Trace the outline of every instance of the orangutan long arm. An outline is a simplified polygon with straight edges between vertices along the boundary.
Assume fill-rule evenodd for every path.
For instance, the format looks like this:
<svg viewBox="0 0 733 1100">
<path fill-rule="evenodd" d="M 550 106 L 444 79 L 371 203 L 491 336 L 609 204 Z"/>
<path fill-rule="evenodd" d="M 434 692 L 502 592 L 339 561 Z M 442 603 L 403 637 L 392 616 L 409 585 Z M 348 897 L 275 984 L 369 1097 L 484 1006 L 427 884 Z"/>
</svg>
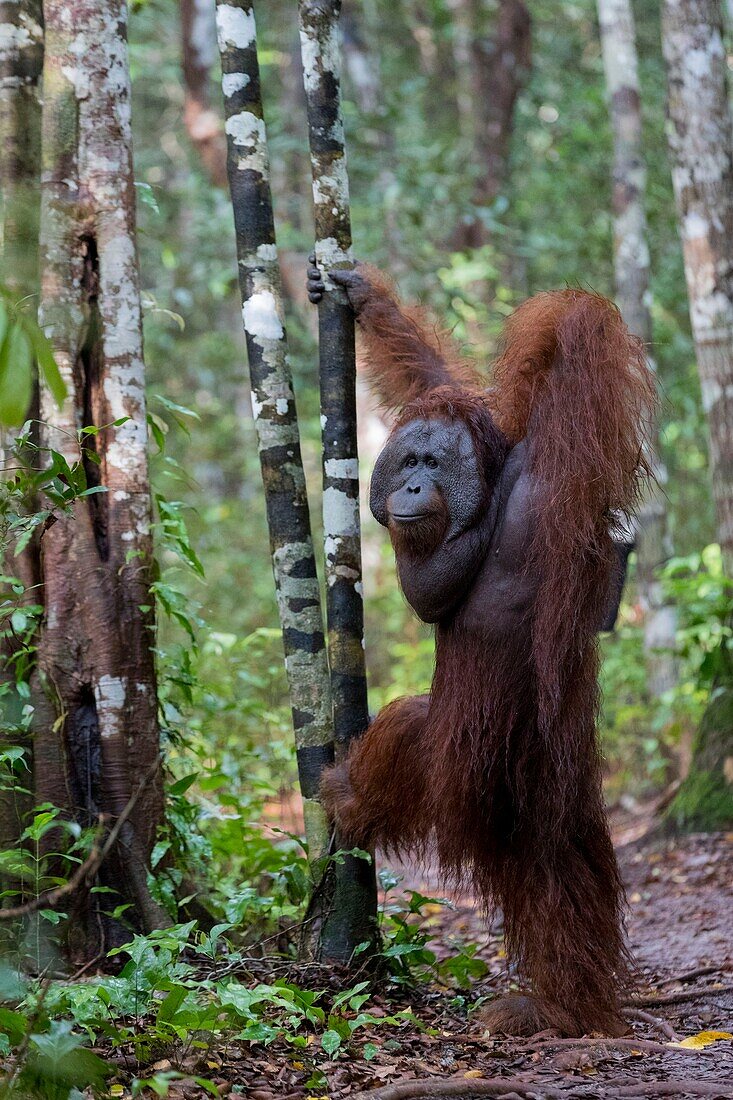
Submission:
<svg viewBox="0 0 733 1100">
<path fill-rule="evenodd" d="M 401 306 L 394 288 L 386 276 L 370 265 L 359 264 L 353 271 L 331 271 L 330 279 L 346 289 L 356 317 L 362 339 L 363 361 L 369 383 L 386 409 L 399 410 L 412 401 L 441 386 L 454 386 L 481 389 L 485 382 L 461 360 L 448 335 L 432 324 L 423 309 Z"/>
<path fill-rule="evenodd" d="M 436 623 L 448 617 L 453 609 L 464 600 L 486 556 L 491 533 L 487 523 L 461 534 L 452 541 L 444 542 L 430 557 L 416 561 L 402 558 L 397 561 L 400 584 L 406 599 L 420 619 L 427 623 Z"/>
</svg>

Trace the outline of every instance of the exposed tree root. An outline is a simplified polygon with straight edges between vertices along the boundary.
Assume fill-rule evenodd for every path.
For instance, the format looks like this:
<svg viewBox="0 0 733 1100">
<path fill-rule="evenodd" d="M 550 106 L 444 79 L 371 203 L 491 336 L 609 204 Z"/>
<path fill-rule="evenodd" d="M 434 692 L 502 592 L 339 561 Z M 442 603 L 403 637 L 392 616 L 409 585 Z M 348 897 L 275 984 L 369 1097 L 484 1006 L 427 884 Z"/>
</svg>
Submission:
<svg viewBox="0 0 733 1100">
<path fill-rule="evenodd" d="M 645 1011 L 639 1008 L 626 1007 L 623 1011 L 624 1016 L 628 1018 L 640 1020 L 649 1024 L 660 1032 L 669 1039 L 676 1042 L 680 1040 L 680 1037 L 668 1022 Z"/>
<path fill-rule="evenodd" d="M 573 1081 L 568 1083 L 568 1087 L 549 1084 L 545 1079 L 522 1077 L 499 1079 L 433 1078 L 401 1081 L 370 1091 L 353 1094 L 351 1100 L 439 1100 L 447 1098 L 474 1097 L 501 1097 L 505 1100 L 569 1100 L 589 1096 L 587 1081 Z M 733 1096 L 733 1087 L 723 1082 L 712 1082 L 680 1079 L 676 1080 L 636 1082 L 629 1084 L 626 1078 L 602 1082 L 602 1094 L 605 1100 L 628 1097 L 701 1096 L 725 1099 Z"/>
<path fill-rule="evenodd" d="M 717 997 L 733 993 L 733 985 L 710 987 L 699 989 L 687 990 L 676 993 L 655 995 L 635 998 L 624 1003 L 624 1007 L 642 1007 L 657 1006 L 687 1002 L 708 997 Z"/>
</svg>

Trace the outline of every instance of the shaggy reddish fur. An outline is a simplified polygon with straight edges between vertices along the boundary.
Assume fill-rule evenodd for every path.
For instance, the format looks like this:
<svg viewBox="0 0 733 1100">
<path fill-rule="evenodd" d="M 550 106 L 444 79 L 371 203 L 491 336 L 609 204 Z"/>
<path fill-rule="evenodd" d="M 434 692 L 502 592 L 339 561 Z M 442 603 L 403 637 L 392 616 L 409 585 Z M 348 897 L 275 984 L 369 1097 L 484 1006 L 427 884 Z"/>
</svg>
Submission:
<svg viewBox="0 0 733 1100">
<path fill-rule="evenodd" d="M 449 335 L 428 320 L 426 311 L 418 307 L 404 308 L 399 304 L 391 281 L 373 266 L 359 264 L 359 271 L 369 283 L 372 292 L 358 312 L 360 339 L 360 366 L 384 408 L 395 411 L 439 386 L 454 385 L 480 389 L 483 381 L 477 371 L 461 358 Z"/>
<path fill-rule="evenodd" d="M 432 392 L 437 372 L 459 384 L 464 375 L 443 359 L 439 373 L 424 338 L 413 343 L 409 368 L 405 343 L 396 372 L 380 384 L 396 405 L 400 396 L 412 401 L 399 420 L 445 414 L 446 400 L 468 425 L 489 471 L 495 456 L 485 450 L 487 401 L 512 442 L 527 439 L 527 464 L 539 496 L 528 565 L 539 582 L 531 619 L 509 645 L 462 631 L 457 616 L 437 625 L 435 672 L 430 696 L 397 701 L 382 711 L 345 763 L 325 776 L 324 800 L 345 836 L 359 844 L 423 853 L 433 843 L 446 878 L 473 885 L 489 909 L 497 905 L 503 910 L 507 950 L 532 993 L 498 1000 L 486 1010 L 491 1030 L 526 1035 L 550 1026 L 570 1035 L 594 1030 L 617 1035 L 624 1030 L 617 998 L 629 979 L 630 966 L 623 936 L 623 891 L 604 813 L 596 723 L 599 702 L 597 628 L 603 612 L 613 558 L 609 530 L 612 509 L 625 514 L 636 504 L 640 479 L 647 471 L 643 448 L 644 425 L 654 401 L 653 383 L 638 343 L 628 333 L 615 307 L 599 295 L 565 290 L 531 299 L 508 321 L 505 347 L 490 392 Z M 391 322 L 386 348 L 393 347 L 397 323 Z M 391 370 L 387 351 L 378 361 Z"/>
</svg>

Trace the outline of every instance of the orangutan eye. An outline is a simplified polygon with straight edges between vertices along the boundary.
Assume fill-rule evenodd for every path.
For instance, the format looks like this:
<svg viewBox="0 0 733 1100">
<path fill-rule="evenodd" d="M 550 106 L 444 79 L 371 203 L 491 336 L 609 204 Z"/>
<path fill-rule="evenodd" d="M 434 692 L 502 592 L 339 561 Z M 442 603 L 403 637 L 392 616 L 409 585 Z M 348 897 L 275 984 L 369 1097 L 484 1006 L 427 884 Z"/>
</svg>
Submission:
<svg viewBox="0 0 733 1100">
<path fill-rule="evenodd" d="M 427 456 L 425 462 L 426 466 L 432 469 L 438 468 L 438 463 L 436 459 L 432 456 Z"/>
<path fill-rule="evenodd" d="M 410 456 L 406 461 L 405 465 L 412 468 L 417 466 L 418 462 L 416 456 Z"/>
</svg>

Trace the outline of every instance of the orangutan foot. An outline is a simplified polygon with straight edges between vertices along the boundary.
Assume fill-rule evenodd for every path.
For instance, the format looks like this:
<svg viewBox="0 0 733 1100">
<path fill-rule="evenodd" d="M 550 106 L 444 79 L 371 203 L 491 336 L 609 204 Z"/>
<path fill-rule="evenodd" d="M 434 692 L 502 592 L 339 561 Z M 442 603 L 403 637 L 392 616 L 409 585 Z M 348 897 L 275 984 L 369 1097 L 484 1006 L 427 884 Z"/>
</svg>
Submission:
<svg viewBox="0 0 733 1100">
<path fill-rule="evenodd" d="M 555 1002 L 530 993 L 516 993 L 503 996 L 482 1007 L 475 1017 L 491 1034 L 501 1034 L 520 1037 L 528 1037 L 547 1030 L 555 1031 L 565 1037 L 580 1037 L 592 1030 L 593 1026 L 584 1027 L 579 1018 Z M 628 1032 L 628 1026 L 619 1015 L 615 1023 L 612 1019 L 604 1031 L 615 1038 Z"/>
</svg>

